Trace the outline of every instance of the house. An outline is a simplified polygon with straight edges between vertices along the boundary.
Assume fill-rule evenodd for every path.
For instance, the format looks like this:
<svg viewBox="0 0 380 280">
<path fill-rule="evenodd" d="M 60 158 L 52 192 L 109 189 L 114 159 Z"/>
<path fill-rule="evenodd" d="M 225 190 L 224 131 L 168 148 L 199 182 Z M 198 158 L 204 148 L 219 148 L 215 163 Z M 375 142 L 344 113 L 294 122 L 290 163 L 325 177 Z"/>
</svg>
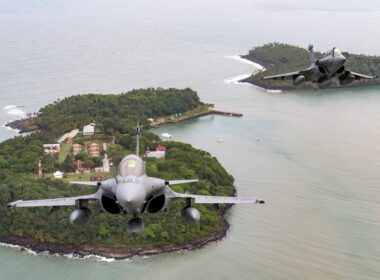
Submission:
<svg viewBox="0 0 380 280">
<path fill-rule="evenodd" d="M 160 146 L 157 146 L 155 151 L 146 151 L 146 156 L 152 158 L 165 158 L 166 152 L 166 147 L 164 146 L 158 145 Z"/>
<path fill-rule="evenodd" d="M 98 143 L 94 142 L 90 144 L 88 150 L 91 157 L 95 157 L 100 156 L 100 148 Z"/>
<path fill-rule="evenodd" d="M 82 151 L 82 148 L 83 146 L 77 143 L 73 145 L 73 154 L 74 156 L 78 154 Z"/>
<path fill-rule="evenodd" d="M 95 124 L 91 123 L 91 124 L 84 126 L 83 131 L 83 135 L 86 136 L 93 136 L 95 133 Z"/>
<path fill-rule="evenodd" d="M 166 151 L 166 147 L 164 146 L 159 145 L 156 147 L 156 151 Z"/>
<path fill-rule="evenodd" d="M 60 144 L 43 144 L 44 154 L 52 154 L 59 153 L 60 151 Z"/>
<path fill-rule="evenodd" d="M 59 171 L 57 171 L 53 173 L 53 177 L 56 179 L 62 179 L 63 177 L 63 172 Z"/>
</svg>

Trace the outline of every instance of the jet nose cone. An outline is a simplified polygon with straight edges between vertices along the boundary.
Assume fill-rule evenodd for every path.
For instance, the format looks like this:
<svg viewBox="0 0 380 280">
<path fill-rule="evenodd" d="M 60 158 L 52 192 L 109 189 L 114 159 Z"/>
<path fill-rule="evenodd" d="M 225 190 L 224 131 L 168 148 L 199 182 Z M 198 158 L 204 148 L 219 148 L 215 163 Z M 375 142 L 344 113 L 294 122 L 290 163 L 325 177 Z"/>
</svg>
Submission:
<svg viewBox="0 0 380 280">
<path fill-rule="evenodd" d="M 126 184 L 124 185 L 119 185 L 116 191 L 116 198 L 119 204 L 129 213 L 137 213 L 141 212 L 142 207 L 145 200 L 145 191 L 144 186 L 137 184 Z"/>
<path fill-rule="evenodd" d="M 346 62 L 346 58 L 342 55 L 338 57 L 337 56 L 337 60 L 339 64 L 342 64 Z"/>
</svg>

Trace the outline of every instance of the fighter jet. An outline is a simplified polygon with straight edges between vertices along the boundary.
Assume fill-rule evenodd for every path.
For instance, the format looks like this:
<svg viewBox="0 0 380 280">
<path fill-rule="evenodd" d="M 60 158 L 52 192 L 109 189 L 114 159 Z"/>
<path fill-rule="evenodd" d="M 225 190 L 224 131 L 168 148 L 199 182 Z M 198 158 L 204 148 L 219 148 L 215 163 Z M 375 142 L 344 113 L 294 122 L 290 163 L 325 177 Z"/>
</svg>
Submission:
<svg viewBox="0 0 380 280">
<path fill-rule="evenodd" d="M 298 86 L 304 82 L 310 82 L 317 85 L 320 89 L 323 89 L 329 87 L 333 80 L 337 80 L 340 85 L 344 86 L 349 84 L 356 80 L 369 79 L 377 78 L 377 76 L 370 76 L 353 72 L 345 68 L 346 59 L 339 49 L 334 47 L 331 51 L 327 52 L 321 59 L 317 59 L 313 49 L 313 45 L 309 45 L 308 49 L 309 53 L 309 59 L 310 65 L 307 69 L 299 71 L 262 77 L 260 79 L 269 80 L 271 79 L 276 80 L 292 80 L 294 85 Z"/>
<path fill-rule="evenodd" d="M 118 174 L 115 173 L 114 178 L 99 182 L 87 181 L 72 181 L 71 184 L 93 186 L 97 186 L 98 190 L 93 194 L 74 197 L 70 197 L 36 200 L 18 200 L 9 204 L 10 207 L 51 207 L 54 209 L 64 206 L 74 206 L 77 208 L 70 214 L 70 222 L 74 225 L 79 226 L 83 226 L 90 220 L 91 214 L 89 207 L 92 204 L 100 208 L 101 212 L 107 212 L 113 214 L 120 214 L 132 216 L 127 223 L 127 231 L 131 234 L 139 234 L 143 232 L 144 226 L 141 216 L 144 214 L 152 214 L 162 212 L 167 212 L 170 204 L 174 199 L 184 199 L 186 204 L 181 213 L 185 222 L 192 224 L 200 221 L 200 211 L 191 204 L 203 203 L 219 205 L 220 204 L 234 204 L 245 203 L 250 204 L 265 203 L 264 200 L 253 197 L 240 197 L 208 196 L 177 193 L 170 188 L 171 185 L 185 184 L 197 182 L 197 179 L 185 180 L 166 180 L 147 176 L 143 159 L 139 155 L 139 137 L 141 132 L 138 125 L 136 128 L 136 154 L 131 154 L 124 157 L 120 162 Z"/>
</svg>

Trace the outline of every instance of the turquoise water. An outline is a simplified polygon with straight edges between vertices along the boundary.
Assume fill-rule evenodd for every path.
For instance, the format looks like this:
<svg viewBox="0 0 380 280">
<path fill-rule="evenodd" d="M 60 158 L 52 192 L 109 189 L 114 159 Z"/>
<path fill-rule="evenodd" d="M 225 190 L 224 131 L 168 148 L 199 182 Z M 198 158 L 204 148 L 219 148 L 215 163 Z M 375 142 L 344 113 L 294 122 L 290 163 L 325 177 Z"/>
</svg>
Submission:
<svg viewBox="0 0 380 280">
<path fill-rule="evenodd" d="M 114 1 L 51 1 L 1 1 L 0 6 L 0 123 L 19 118 L 23 113 L 32 112 L 52 101 L 72 94 L 91 92 L 116 93 L 139 87 L 190 87 L 196 90 L 204 101 L 215 103 L 217 108 L 244 113 L 244 118 L 210 116 L 156 129 L 157 133 L 169 132 L 177 139 L 213 153 L 234 177 L 239 195 L 255 195 L 265 199 L 268 204 L 257 206 L 235 206 L 227 216 L 232 228 L 223 240 L 193 252 L 182 252 L 118 262 L 107 262 L 96 259 L 78 260 L 65 257 L 39 256 L 0 246 L 0 278 L 23 279 L 89 279 L 198 279 L 378 279 L 380 275 L 380 208 L 378 202 L 380 198 L 380 118 L 379 113 L 380 97 L 378 88 L 329 90 L 309 93 L 266 93 L 252 86 L 227 83 L 231 78 L 254 71 L 254 67 L 229 57 L 244 53 L 252 46 L 272 41 L 281 41 L 304 46 L 313 41 L 316 50 L 324 50 L 336 46 L 343 50 L 362 53 L 379 54 L 380 43 L 378 22 L 380 6 L 376 1 L 366 1 L 366 5 L 350 1 L 322 1 L 312 4 L 301 1 L 237 1 L 224 3 L 220 1 L 194 1 L 182 3 L 175 1 L 136 2 Z M 1 140 L 14 136 L 15 132 L 1 128 L 0 135 Z"/>
</svg>

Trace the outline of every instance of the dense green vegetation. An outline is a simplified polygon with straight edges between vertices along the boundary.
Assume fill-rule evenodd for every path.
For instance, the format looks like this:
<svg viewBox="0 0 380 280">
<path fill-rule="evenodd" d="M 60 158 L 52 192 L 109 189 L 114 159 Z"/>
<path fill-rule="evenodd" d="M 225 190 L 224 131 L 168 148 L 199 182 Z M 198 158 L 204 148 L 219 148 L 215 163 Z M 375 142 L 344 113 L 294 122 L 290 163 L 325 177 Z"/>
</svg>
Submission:
<svg viewBox="0 0 380 280">
<path fill-rule="evenodd" d="M 47 165 L 50 171 L 59 168 L 65 168 L 73 162 L 70 155 L 62 163 L 49 155 L 43 155 L 42 144 L 51 139 L 56 139 L 58 134 L 76 127 L 80 127 L 94 119 L 103 125 L 103 133 L 115 139 L 115 144 L 110 145 L 108 152 L 116 165 L 127 154 L 135 149 L 134 129 L 136 118 L 143 122 L 148 117 L 152 117 L 175 113 L 183 113 L 198 106 L 200 102 L 196 93 L 190 90 L 177 90 L 147 89 L 119 95 L 83 95 L 70 97 L 43 108 L 40 115 L 32 120 L 45 130 L 24 137 L 19 135 L 0 144 L 0 236 L 9 236 L 30 237 L 39 241 L 63 244 L 86 244 L 115 247 L 147 247 L 168 244 L 182 244 L 208 235 L 217 231 L 222 225 L 221 212 L 212 206 L 199 206 L 202 216 L 200 224 L 192 226 L 186 225 L 181 221 L 180 213 L 185 201 L 179 200 L 174 202 L 168 213 L 144 217 L 146 231 L 140 236 L 130 236 L 126 234 L 125 224 L 129 217 L 100 213 L 93 207 L 91 223 L 84 227 L 74 227 L 69 222 L 69 216 L 74 207 L 63 207 L 51 213 L 49 208 L 8 209 L 5 203 L 19 199 L 37 199 L 79 195 L 93 193 L 96 189 L 92 187 L 80 187 L 69 185 L 62 180 L 56 180 L 49 178 L 38 178 L 36 172 L 38 159 L 42 160 L 45 169 Z M 190 145 L 177 142 L 164 142 L 167 149 L 166 159 L 147 159 L 147 175 L 166 179 L 199 178 L 199 183 L 179 186 L 173 189 L 179 192 L 187 191 L 198 194 L 232 195 L 233 191 L 233 179 L 209 153 L 192 148 Z M 160 143 L 160 139 L 154 134 L 144 131 L 140 147 L 143 152 L 147 146 L 152 147 Z M 122 110 L 118 104 L 122 104 Z M 105 117 L 106 121 L 99 116 Z"/>
<path fill-rule="evenodd" d="M 272 75 L 306 69 L 309 65 L 309 55 L 306 49 L 286 44 L 278 43 L 270 43 L 262 46 L 252 48 L 247 55 L 243 56 L 245 58 L 261 64 L 267 69 L 263 72 L 255 73 L 250 77 L 244 80 L 265 88 L 282 89 L 311 88 L 311 85 L 307 84 L 303 84 L 300 86 L 294 86 L 290 81 L 268 80 L 266 81 L 259 79 L 263 76 Z M 380 57 L 354 54 L 343 52 L 343 55 L 347 58 L 346 67 L 352 71 L 374 76 L 380 74 Z M 353 82 L 353 83 L 348 86 L 368 85 L 379 84 L 380 80 L 378 79 Z M 316 54 L 317 58 L 321 58 L 323 54 L 317 51 Z"/>
<path fill-rule="evenodd" d="M 188 88 L 183 90 L 173 89 L 140 89 L 116 95 L 112 94 L 107 95 L 91 94 L 73 96 L 59 100 L 40 109 L 38 116 L 32 119 L 39 129 L 49 132 L 49 136 L 56 137 L 75 128 L 80 128 L 93 121 L 100 125 L 104 133 L 111 134 L 118 133 L 127 133 L 130 129 L 136 125 L 136 121 L 139 120 L 141 124 L 146 124 L 147 118 L 153 118 L 180 113 L 195 109 L 198 106 L 203 104 L 196 93 Z"/>
</svg>

